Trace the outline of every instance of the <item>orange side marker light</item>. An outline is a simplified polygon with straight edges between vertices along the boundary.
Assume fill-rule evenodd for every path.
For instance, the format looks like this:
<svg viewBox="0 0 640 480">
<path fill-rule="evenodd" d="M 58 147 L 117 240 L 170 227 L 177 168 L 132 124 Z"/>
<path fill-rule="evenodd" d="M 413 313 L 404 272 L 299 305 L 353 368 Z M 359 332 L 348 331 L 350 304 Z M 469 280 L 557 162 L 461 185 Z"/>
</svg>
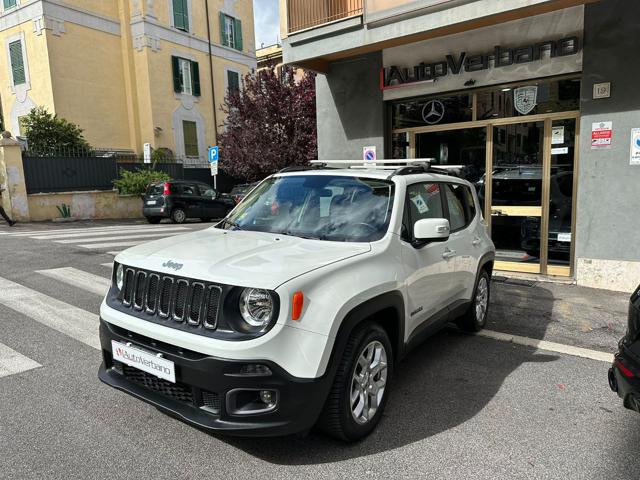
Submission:
<svg viewBox="0 0 640 480">
<path fill-rule="evenodd" d="M 304 302 L 304 296 L 302 292 L 298 291 L 293 294 L 292 303 L 292 320 L 296 321 L 300 319 L 302 313 Z"/>
</svg>

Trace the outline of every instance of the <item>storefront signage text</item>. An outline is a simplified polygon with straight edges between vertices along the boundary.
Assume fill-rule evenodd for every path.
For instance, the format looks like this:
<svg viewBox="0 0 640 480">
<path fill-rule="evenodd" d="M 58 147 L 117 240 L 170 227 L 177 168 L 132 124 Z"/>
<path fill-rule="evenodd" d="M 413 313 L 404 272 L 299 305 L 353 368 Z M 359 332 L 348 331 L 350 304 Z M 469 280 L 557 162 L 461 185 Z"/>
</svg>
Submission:
<svg viewBox="0 0 640 480">
<path fill-rule="evenodd" d="M 381 76 L 381 88 L 391 88 L 424 81 L 430 81 L 451 74 L 456 75 L 462 72 L 476 72 L 493 68 L 498 68 L 518 64 L 523 64 L 543 60 L 548 54 L 548 58 L 563 57 L 577 54 L 581 49 L 578 37 L 573 36 L 556 40 L 551 40 L 511 49 L 496 46 L 492 52 L 476 55 L 469 55 L 465 52 L 460 53 L 456 59 L 453 55 L 447 55 L 445 60 L 433 63 L 427 63 L 423 62 L 411 68 L 405 68 L 394 66 L 382 69 Z"/>
</svg>

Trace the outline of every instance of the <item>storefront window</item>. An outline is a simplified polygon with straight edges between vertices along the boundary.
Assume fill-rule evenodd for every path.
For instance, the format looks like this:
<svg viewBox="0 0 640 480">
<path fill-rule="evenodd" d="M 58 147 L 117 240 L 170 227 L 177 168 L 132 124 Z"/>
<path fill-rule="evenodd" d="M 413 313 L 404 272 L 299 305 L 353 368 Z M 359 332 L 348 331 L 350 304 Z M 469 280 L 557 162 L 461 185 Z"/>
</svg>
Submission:
<svg viewBox="0 0 640 480">
<path fill-rule="evenodd" d="M 409 158 L 409 134 L 405 132 L 406 133 L 398 133 L 392 135 L 392 159 L 405 159 Z"/>
<path fill-rule="evenodd" d="M 516 117 L 526 115 L 544 114 L 555 112 L 578 110 L 580 95 L 580 79 L 566 79 L 551 81 L 535 81 L 522 85 L 512 87 L 496 88 L 477 92 L 477 120 L 486 120 L 494 118 Z"/>
<path fill-rule="evenodd" d="M 472 107 L 473 102 L 471 94 L 463 94 L 461 95 L 449 95 L 434 97 L 415 99 L 398 102 L 392 104 L 393 114 L 393 129 L 429 126 L 443 124 L 470 121 L 473 119 Z"/>
</svg>

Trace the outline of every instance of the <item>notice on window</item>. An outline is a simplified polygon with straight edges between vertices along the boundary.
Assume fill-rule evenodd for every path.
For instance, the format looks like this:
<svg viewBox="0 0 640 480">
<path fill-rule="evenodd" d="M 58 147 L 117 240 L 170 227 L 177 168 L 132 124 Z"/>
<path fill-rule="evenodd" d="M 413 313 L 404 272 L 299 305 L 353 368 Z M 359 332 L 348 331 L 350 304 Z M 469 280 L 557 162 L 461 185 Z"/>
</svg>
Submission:
<svg viewBox="0 0 640 480">
<path fill-rule="evenodd" d="M 557 148 L 552 148 L 551 152 L 553 156 L 554 155 L 567 154 L 569 153 L 569 148 L 567 147 L 555 147 Z"/>
<path fill-rule="evenodd" d="M 412 203 L 413 202 L 417 209 L 420 214 L 424 214 L 428 212 L 429 210 L 427 203 L 425 201 L 422 196 L 419 194 L 411 198 Z"/>
<path fill-rule="evenodd" d="M 559 145 L 564 144 L 564 126 L 554 126 L 556 127 L 552 127 L 552 138 L 551 143 L 554 145 Z"/>
<path fill-rule="evenodd" d="M 640 165 L 640 128 L 633 128 L 631 131 L 631 140 L 630 161 L 630 165 Z"/>
<path fill-rule="evenodd" d="M 591 148 L 593 149 L 610 148 L 612 143 L 612 124 L 611 120 L 606 122 L 598 122 L 592 123 L 592 144 Z"/>
</svg>

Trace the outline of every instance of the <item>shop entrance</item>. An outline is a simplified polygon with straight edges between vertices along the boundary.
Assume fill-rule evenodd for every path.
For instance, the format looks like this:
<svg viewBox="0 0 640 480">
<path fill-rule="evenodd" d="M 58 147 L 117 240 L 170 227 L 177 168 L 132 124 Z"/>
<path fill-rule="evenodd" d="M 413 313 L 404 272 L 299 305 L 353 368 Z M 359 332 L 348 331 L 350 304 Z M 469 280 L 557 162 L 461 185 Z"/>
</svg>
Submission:
<svg viewBox="0 0 640 480">
<path fill-rule="evenodd" d="M 447 115 L 472 117 L 470 121 L 454 122 L 450 124 L 395 129 L 393 133 L 393 153 L 395 158 L 432 158 L 435 164 L 447 166 L 475 185 L 497 250 L 496 269 L 503 270 L 565 276 L 573 275 L 574 196 L 576 188 L 578 111 L 554 111 L 567 98 L 559 93 L 568 89 L 566 84 L 550 82 L 550 89 L 555 91 L 552 106 L 544 109 L 551 111 L 511 117 L 502 115 L 514 114 L 510 87 L 501 88 L 498 95 L 488 97 L 485 91 L 470 95 L 469 108 L 451 109 Z M 446 108 L 447 104 L 468 105 L 458 95 L 435 100 Z M 572 92 L 577 104 L 579 80 L 569 80 L 578 88 Z M 411 117 L 405 113 L 404 120 Z M 434 101 L 427 98 L 426 104 Z"/>
</svg>

